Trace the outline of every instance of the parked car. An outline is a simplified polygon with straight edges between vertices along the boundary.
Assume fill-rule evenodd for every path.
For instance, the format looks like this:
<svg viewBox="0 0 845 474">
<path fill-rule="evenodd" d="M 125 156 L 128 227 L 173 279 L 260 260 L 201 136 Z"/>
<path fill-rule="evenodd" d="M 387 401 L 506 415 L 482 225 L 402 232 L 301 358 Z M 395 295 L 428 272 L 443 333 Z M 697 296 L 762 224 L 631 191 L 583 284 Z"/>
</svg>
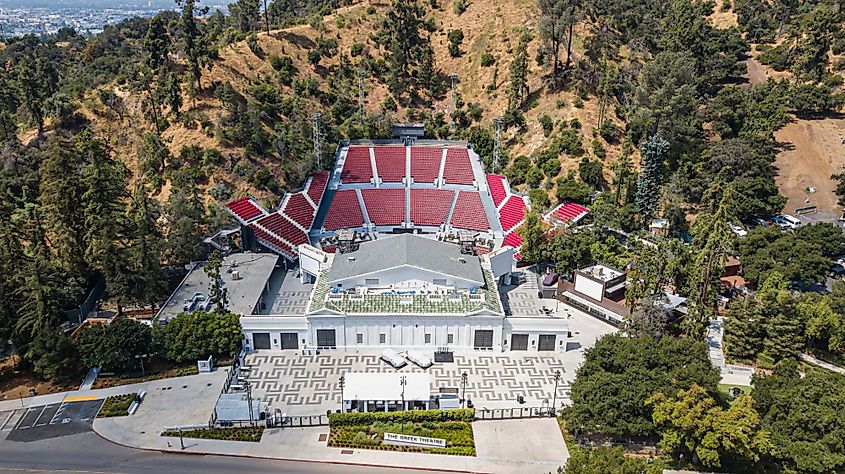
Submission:
<svg viewBox="0 0 845 474">
<path fill-rule="evenodd" d="M 406 353 L 406 358 L 411 362 L 424 369 L 429 367 L 433 365 L 433 364 L 430 358 L 424 354 L 418 351 L 414 350 L 408 350 Z"/>
<path fill-rule="evenodd" d="M 731 229 L 737 236 L 742 237 L 746 236 L 748 234 L 747 230 L 740 225 L 736 224 L 732 222 L 727 222 L 728 225 Z"/>
<path fill-rule="evenodd" d="M 801 221 L 794 216 L 786 215 L 775 215 L 770 218 L 772 222 L 779 226 L 782 229 L 796 229 L 801 226 Z"/>
<path fill-rule="evenodd" d="M 769 219 L 761 217 L 754 217 L 751 219 L 753 223 L 759 226 L 767 227 L 772 225 L 773 223 Z"/>
<path fill-rule="evenodd" d="M 183 307 L 183 311 L 187 312 L 191 312 L 195 310 L 200 302 L 205 300 L 205 295 L 201 292 L 195 292 L 193 296 L 189 299 L 185 300 Z"/>
<path fill-rule="evenodd" d="M 393 367 L 397 369 L 403 367 L 408 364 L 405 359 L 398 353 L 394 350 L 389 348 L 382 351 L 381 359 L 386 362 Z"/>
</svg>

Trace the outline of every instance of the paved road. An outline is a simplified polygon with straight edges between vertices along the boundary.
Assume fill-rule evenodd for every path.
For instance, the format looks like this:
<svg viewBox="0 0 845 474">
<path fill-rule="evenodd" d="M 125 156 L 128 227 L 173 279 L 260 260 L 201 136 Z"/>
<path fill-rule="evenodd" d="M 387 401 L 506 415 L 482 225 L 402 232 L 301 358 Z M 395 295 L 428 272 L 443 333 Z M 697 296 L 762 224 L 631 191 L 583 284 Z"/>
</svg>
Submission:
<svg viewBox="0 0 845 474">
<path fill-rule="evenodd" d="M 169 454 L 129 449 L 107 442 L 94 433 L 88 432 L 57 438 L 27 442 L 0 441 L 0 473 L 15 473 L 20 472 L 144 474 L 162 472 L 209 474 L 230 474 L 234 472 L 308 474 L 324 473 L 333 474 L 360 472 L 371 474 L 411 474 L 418 471 L 400 469 L 370 468 L 355 466 L 264 460 L 228 457 Z"/>
</svg>

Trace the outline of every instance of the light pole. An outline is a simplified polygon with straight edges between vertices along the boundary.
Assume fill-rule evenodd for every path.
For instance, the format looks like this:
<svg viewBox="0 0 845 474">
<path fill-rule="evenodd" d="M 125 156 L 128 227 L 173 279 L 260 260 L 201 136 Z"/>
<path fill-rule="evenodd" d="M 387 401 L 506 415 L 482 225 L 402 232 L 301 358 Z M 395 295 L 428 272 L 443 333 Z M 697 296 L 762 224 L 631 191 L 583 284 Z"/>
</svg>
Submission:
<svg viewBox="0 0 845 474">
<path fill-rule="evenodd" d="M 345 412 L 344 397 L 344 391 L 345 377 L 341 376 L 339 380 L 340 389 L 341 395 L 341 413 Z"/>
<path fill-rule="evenodd" d="M 402 409 L 404 412 L 405 408 L 405 387 L 407 384 L 407 378 L 404 374 L 400 378 L 400 383 L 402 390 L 401 396 L 402 398 Z"/>
<path fill-rule="evenodd" d="M 182 450 L 186 449 L 185 448 L 183 439 L 182 430 L 180 427 L 178 431 L 179 432 L 180 444 Z"/>
<path fill-rule="evenodd" d="M 466 402 L 465 393 L 468 376 L 467 373 L 463 372 L 461 376 L 462 384 L 462 397 L 461 395 L 462 408 L 466 408 Z"/>
<path fill-rule="evenodd" d="M 558 384 L 561 376 L 560 370 L 556 370 L 554 376 L 555 382 L 555 386 L 553 395 L 553 399 L 552 410 L 550 414 L 550 416 L 552 416 L 556 415 L 556 397 L 558 388 Z"/>
<path fill-rule="evenodd" d="M 144 358 L 148 357 L 148 354 L 140 354 L 133 357 L 138 360 L 139 358 L 142 371 L 142 378 L 145 378 L 145 371 L 144 364 L 143 362 Z"/>
</svg>

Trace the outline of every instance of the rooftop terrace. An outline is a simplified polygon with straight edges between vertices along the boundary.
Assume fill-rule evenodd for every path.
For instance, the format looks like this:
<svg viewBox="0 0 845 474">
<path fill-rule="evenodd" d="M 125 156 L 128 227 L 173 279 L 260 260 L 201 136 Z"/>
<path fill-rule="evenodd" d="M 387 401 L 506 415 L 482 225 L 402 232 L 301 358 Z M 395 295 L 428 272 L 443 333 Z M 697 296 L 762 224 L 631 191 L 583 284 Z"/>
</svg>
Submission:
<svg viewBox="0 0 845 474">
<path fill-rule="evenodd" d="M 402 294 L 354 294 L 341 291 L 332 294 L 329 282 L 329 271 L 322 272 L 316 283 L 308 309 L 308 313 L 323 309 L 355 314 L 464 314 L 484 309 L 502 314 L 502 305 L 495 284 L 495 280 L 491 272 L 485 269 L 483 273 L 486 287 L 477 289 L 476 293 L 471 295 L 469 291 L 459 291 L 454 294 L 436 295 L 414 293 Z"/>
</svg>

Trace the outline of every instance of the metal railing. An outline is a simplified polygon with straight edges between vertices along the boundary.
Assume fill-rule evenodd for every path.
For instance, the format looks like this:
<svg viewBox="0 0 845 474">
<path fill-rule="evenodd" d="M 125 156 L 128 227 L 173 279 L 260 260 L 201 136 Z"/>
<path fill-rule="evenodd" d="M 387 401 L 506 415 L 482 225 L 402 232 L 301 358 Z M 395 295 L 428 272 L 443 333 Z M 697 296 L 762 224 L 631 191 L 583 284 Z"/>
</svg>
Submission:
<svg viewBox="0 0 845 474">
<path fill-rule="evenodd" d="M 494 409 L 476 408 L 475 416 L 476 420 L 496 420 L 509 419 L 532 418 L 547 418 L 555 416 L 553 410 L 546 405 L 541 407 L 521 407 Z"/>
</svg>

